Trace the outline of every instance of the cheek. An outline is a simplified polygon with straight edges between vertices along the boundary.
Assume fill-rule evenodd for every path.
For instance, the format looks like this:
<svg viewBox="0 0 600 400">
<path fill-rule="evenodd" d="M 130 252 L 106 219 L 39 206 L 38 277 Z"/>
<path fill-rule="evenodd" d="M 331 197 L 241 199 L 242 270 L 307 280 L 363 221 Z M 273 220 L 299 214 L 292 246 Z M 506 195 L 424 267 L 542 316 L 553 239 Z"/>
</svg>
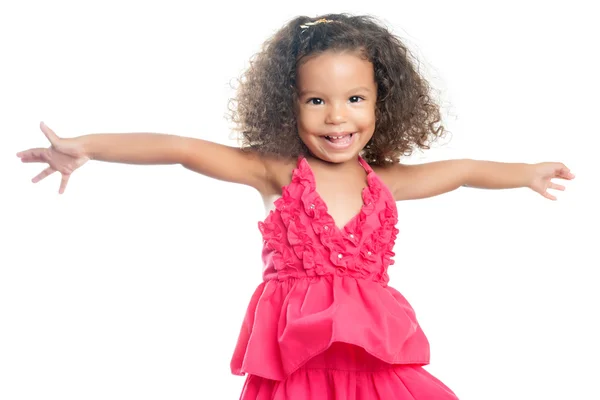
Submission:
<svg viewBox="0 0 600 400">
<path fill-rule="evenodd" d="M 318 132 L 322 129 L 322 120 L 315 115 L 317 113 L 304 113 L 306 114 L 299 113 L 297 120 L 297 127 L 301 137 L 308 134 Z"/>
<path fill-rule="evenodd" d="M 374 110 L 366 110 L 358 115 L 357 114 L 356 122 L 362 126 L 363 127 L 370 127 L 375 125 L 375 122 L 376 118 Z"/>
<path fill-rule="evenodd" d="M 307 140 L 310 140 L 310 133 L 314 131 L 316 131 L 315 130 L 308 121 L 304 118 L 302 118 L 298 117 L 297 122 L 297 132 L 302 141 L 306 143 Z"/>
</svg>

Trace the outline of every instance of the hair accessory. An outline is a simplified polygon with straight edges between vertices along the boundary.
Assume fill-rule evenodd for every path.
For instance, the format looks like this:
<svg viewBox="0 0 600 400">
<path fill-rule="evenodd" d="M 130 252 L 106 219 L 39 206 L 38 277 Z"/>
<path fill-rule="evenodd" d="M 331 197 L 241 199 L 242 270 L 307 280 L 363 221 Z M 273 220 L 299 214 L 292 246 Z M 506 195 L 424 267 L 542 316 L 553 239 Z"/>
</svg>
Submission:
<svg viewBox="0 0 600 400">
<path fill-rule="evenodd" d="M 312 26 L 322 23 L 326 23 L 335 22 L 334 20 L 328 20 L 324 18 L 323 18 L 313 22 L 308 22 L 299 26 L 303 29 L 306 29 Z"/>
</svg>

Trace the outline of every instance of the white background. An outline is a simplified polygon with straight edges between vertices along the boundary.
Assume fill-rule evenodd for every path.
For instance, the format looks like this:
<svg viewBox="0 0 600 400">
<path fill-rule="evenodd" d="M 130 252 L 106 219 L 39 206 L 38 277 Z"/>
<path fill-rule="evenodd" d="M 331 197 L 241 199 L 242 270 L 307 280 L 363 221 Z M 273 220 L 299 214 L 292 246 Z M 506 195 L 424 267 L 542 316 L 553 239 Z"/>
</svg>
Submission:
<svg viewBox="0 0 600 400">
<path fill-rule="evenodd" d="M 2 175 L 0 228 L 0 400 L 37 399 L 237 399 L 245 379 L 229 374 L 229 362 L 249 297 L 261 280 L 260 238 L 256 223 L 265 216 L 260 196 L 247 187 L 212 180 L 176 166 L 137 166 L 91 162 L 73 175 L 64 195 L 58 195 L 58 173 L 35 185 L 29 180 L 45 166 L 20 163 L 15 154 L 21 150 L 48 145 L 38 126 L 41 120 L 63 137 L 105 132 L 162 132 L 197 137 L 229 144 L 230 125 L 224 117 L 232 83 L 266 38 L 296 15 L 316 16 L 328 12 L 368 13 L 379 17 L 409 44 L 437 93 L 451 137 L 433 149 L 405 160 L 413 164 L 456 157 L 513 162 L 563 161 L 577 176 L 554 203 L 527 189 L 496 191 L 463 189 L 431 199 L 398 203 L 400 232 L 390 282 L 410 300 L 431 343 L 432 357 L 428 369 L 465 400 L 524 399 L 600 399 L 598 327 L 598 209 L 597 184 L 599 63 L 597 57 L 599 30 L 590 2 L 504 2 L 348 1 L 255 2 L 216 2 L 208 7 L 195 2 L 21 2 L 0 7 L 0 170 Z"/>
</svg>

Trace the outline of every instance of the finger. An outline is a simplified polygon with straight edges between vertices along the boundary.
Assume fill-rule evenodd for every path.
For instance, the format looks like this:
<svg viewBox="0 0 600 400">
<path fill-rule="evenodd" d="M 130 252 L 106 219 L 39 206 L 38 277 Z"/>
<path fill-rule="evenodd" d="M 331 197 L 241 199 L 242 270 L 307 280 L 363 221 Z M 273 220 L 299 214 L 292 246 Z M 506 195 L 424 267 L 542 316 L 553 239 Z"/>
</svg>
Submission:
<svg viewBox="0 0 600 400">
<path fill-rule="evenodd" d="M 564 191 L 565 190 L 565 186 L 557 184 L 550 182 L 548 186 L 548 189 L 552 189 Z"/>
<path fill-rule="evenodd" d="M 33 184 L 38 182 L 55 172 L 57 171 L 54 168 L 50 167 L 48 167 L 32 179 Z"/>
<path fill-rule="evenodd" d="M 30 149 L 22 158 L 22 159 L 31 160 L 48 161 L 48 157 L 47 148 L 33 148 L 35 149 Z"/>
<path fill-rule="evenodd" d="M 42 163 L 46 162 L 46 161 L 40 158 L 30 157 L 26 157 L 28 158 L 22 158 L 21 161 L 23 163 Z"/>
<path fill-rule="evenodd" d="M 40 128 L 52 145 L 53 145 L 57 142 L 58 137 L 53 130 L 51 130 L 43 121 L 41 122 L 40 123 Z"/>
<path fill-rule="evenodd" d="M 547 192 L 545 192 L 541 194 L 546 198 L 550 200 L 556 200 L 556 197 Z"/>
<path fill-rule="evenodd" d="M 17 156 L 20 157 L 21 161 L 24 162 L 43 162 L 46 160 L 41 156 L 45 156 L 46 150 L 45 148 L 33 148 L 28 150 L 17 153 Z"/>
<path fill-rule="evenodd" d="M 66 188 L 70 175 L 66 174 L 63 174 L 62 177 L 60 186 L 59 190 L 59 194 L 63 194 Z"/>
<path fill-rule="evenodd" d="M 557 171 L 556 176 L 559 177 L 567 179 L 572 179 L 576 176 L 572 173 L 571 173 L 570 169 L 563 165 L 562 164 L 563 167 Z"/>
</svg>

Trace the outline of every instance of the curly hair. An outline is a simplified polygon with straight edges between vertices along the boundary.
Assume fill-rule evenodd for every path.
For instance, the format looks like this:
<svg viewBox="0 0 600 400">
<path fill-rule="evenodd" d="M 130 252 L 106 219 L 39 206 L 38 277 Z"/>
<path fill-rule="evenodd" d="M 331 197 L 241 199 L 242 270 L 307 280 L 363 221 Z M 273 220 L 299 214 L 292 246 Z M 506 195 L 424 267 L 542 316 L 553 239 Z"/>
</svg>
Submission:
<svg viewBox="0 0 600 400">
<path fill-rule="evenodd" d="M 308 149 L 298 135 L 294 104 L 297 100 L 296 76 L 298 66 L 309 57 L 328 51 L 340 52 L 355 51 L 373 64 L 377 90 L 377 97 L 375 114 L 376 124 L 373 136 L 362 151 L 363 158 L 369 163 L 375 165 L 384 165 L 398 162 L 403 155 L 410 155 L 415 148 L 428 149 L 431 141 L 443 135 L 444 127 L 438 124 L 441 120 L 439 106 L 431 99 L 429 84 L 416 70 L 409 52 L 404 44 L 386 28 L 381 25 L 371 16 L 354 16 L 347 14 L 328 14 L 313 18 L 301 16 L 290 21 L 263 44 L 262 50 L 251 58 L 249 67 L 238 80 L 237 95 L 229 101 L 229 116 L 234 123 L 243 149 L 251 149 L 264 154 L 294 158 L 301 154 L 308 154 Z M 301 25 L 324 18 L 335 22 L 315 24 L 307 28 Z"/>
</svg>

